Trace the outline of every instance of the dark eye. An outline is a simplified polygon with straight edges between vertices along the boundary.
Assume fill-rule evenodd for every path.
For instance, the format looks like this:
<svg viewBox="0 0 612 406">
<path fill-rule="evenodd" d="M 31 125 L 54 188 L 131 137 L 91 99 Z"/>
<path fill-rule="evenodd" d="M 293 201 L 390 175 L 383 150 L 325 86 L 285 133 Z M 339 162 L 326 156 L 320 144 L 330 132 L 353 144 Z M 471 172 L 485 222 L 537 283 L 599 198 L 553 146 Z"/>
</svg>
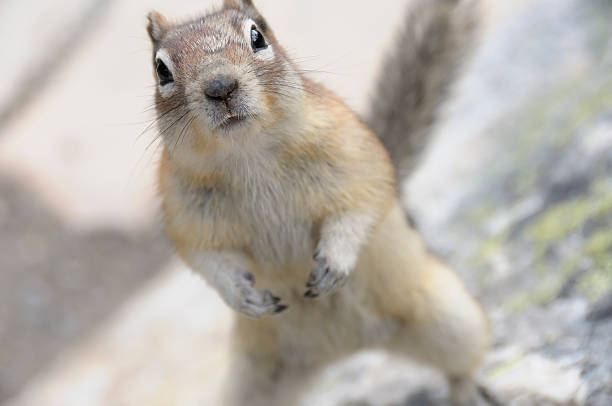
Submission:
<svg viewBox="0 0 612 406">
<path fill-rule="evenodd" d="M 163 86 L 174 82 L 174 79 L 172 74 L 166 65 L 161 59 L 157 59 L 156 62 L 156 70 L 159 82 L 160 85 Z"/>
<path fill-rule="evenodd" d="M 268 44 L 267 44 L 265 39 L 261 33 L 259 32 L 255 26 L 252 26 L 251 31 L 251 45 L 254 52 L 257 52 L 264 49 L 268 47 Z"/>
</svg>

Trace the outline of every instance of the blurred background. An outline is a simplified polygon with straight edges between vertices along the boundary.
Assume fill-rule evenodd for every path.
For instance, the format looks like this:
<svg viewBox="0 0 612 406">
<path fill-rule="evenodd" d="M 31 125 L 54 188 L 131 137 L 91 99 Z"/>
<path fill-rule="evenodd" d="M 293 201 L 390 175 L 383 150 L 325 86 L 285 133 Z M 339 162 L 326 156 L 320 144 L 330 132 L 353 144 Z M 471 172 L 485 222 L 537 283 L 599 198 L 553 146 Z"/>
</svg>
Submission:
<svg viewBox="0 0 612 406">
<path fill-rule="evenodd" d="M 192 16 L 218 4 L 210 0 L 52 0 L 0 0 L 0 49 L 3 84 L 0 88 L 0 405 L 218 405 L 218 391 L 226 364 L 231 314 L 209 287 L 177 261 L 161 230 L 154 182 L 158 149 L 151 129 L 153 84 L 145 15 L 154 8 L 174 20 Z M 405 186 L 405 199 L 432 248 L 456 267 L 488 310 L 497 342 L 483 372 L 483 379 L 518 405 L 576 405 L 609 406 L 612 402 L 612 50 L 612 4 L 607 0 L 484 0 L 482 37 L 447 104 L 422 167 Z M 389 52 L 408 0 L 256 1 L 281 41 L 302 66 L 323 72 L 313 76 L 340 94 L 355 110 L 364 114 L 382 57 Z M 308 405 L 444 405 L 445 388 L 437 375 L 381 354 L 367 352 L 326 370 L 307 401 Z"/>
</svg>

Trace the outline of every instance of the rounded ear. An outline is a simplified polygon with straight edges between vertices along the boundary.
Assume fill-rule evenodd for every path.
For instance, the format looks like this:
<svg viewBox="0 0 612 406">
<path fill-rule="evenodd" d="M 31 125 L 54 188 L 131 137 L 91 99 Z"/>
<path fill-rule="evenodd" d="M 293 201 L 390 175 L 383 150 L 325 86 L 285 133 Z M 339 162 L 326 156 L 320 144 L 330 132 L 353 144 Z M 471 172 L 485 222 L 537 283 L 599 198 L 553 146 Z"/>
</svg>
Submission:
<svg viewBox="0 0 612 406">
<path fill-rule="evenodd" d="M 237 9 L 242 11 L 255 21 L 258 25 L 261 30 L 265 33 L 270 34 L 268 26 L 266 21 L 256 8 L 252 0 L 224 0 L 223 7 Z"/>
<path fill-rule="evenodd" d="M 147 30 L 151 39 L 154 43 L 159 42 L 163 37 L 170 27 L 170 25 L 168 21 L 163 15 L 156 11 L 152 11 L 147 15 L 148 23 Z"/>
<path fill-rule="evenodd" d="M 234 8 L 247 9 L 250 7 L 254 8 L 254 4 L 253 4 L 252 0 L 224 0 L 224 7 L 229 8 Z"/>
</svg>

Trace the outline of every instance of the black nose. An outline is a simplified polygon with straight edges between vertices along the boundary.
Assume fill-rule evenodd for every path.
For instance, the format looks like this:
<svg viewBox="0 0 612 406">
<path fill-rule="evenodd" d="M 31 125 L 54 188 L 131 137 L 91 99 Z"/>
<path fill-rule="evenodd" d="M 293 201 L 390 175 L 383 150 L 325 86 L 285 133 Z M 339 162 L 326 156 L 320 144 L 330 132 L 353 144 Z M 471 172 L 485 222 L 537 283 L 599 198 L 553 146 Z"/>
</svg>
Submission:
<svg viewBox="0 0 612 406">
<path fill-rule="evenodd" d="M 236 79 L 230 76 L 224 75 L 219 75 L 212 80 L 205 89 L 205 94 L 210 98 L 215 99 L 226 100 L 236 88 L 238 83 Z"/>
</svg>

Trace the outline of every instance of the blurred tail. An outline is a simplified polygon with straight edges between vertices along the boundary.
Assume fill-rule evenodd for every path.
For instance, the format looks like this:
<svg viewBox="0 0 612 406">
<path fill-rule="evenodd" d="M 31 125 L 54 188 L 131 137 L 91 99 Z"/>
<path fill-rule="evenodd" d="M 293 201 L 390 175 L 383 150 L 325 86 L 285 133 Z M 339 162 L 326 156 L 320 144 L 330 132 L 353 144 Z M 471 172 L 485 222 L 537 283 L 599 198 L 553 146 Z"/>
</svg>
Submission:
<svg viewBox="0 0 612 406">
<path fill-rule="evenodd" d="M 367 119 L 368 123 L 379 136 L 389 152 L 400 177 L 408 175 L 418 163 L 418 159 L 426 145 L 432 125 L 435 121 L 440 103 L 445 99 L 466 55 L 475 45 L 477 23 L 479 19 L 478 0 L 413 0 L 403 21 L 403 27 L 394 50 L 385 60 Z"/>
</svg>

